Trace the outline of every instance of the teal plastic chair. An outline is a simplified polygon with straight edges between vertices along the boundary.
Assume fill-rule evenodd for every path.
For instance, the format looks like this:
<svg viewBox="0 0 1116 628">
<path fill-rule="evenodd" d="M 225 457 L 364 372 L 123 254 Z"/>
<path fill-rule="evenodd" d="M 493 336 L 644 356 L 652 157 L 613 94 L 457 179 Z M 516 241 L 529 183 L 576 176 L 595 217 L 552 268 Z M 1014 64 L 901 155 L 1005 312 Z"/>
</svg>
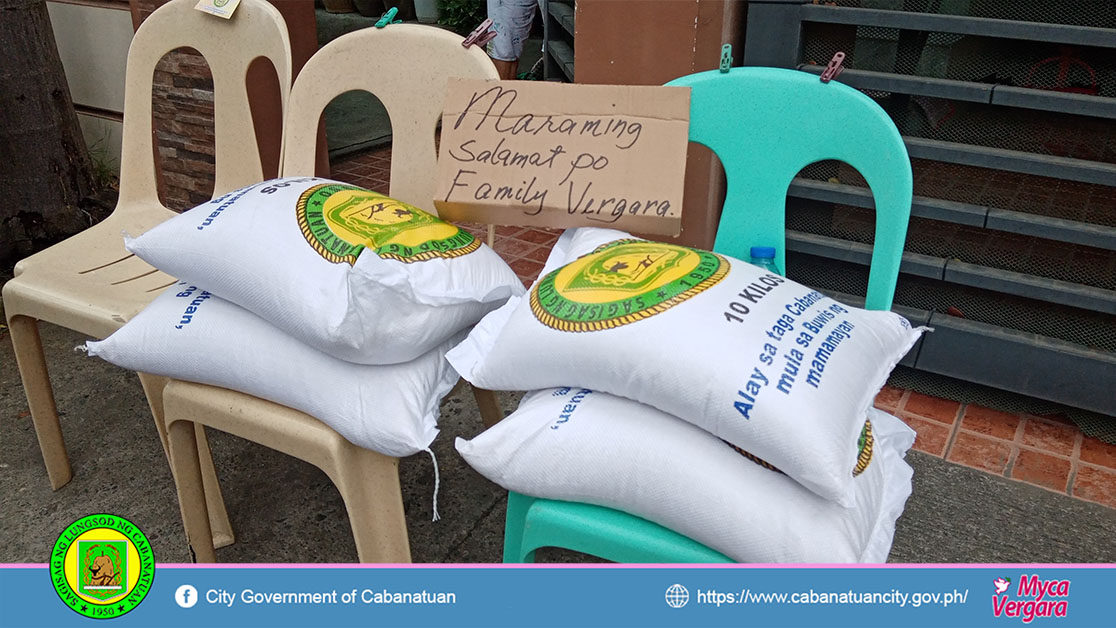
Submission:
<svg viewBox="0 0 1116 628">
<path fill-rule="evenodd" d="M 809 164 L 823 160 L 841 160 L 856 168 L 869 184 L 876 204 L 876 232 L 866 302 L 867 309 L 890 310 L 906 236 L 912 197 L 912 175 L 909 157 L 899 132 L 887 114 L 865 94 L 835 81 L 823 84 L 816 75 L 775 68 L 735 68 L 726 73 L 713 71 L 684 76 L 667 84 L 691 87 L 690 141 L 703 144 L 715 152 L 723 164 L 727 179 L 726 199 L 714 246 L 717 252 L 747 260 L 752 246 L 776 246 L 778 267 L 785 270 L 785 219 L 787 190 L 796 174 Z M 732 562 L 727 557 L 699 543 L 656 524 L 616 510 L 585 504 L 536 498 L 510 492 L 505 529 L 504 563 L 533 562 L 536 549 L 544 547 L 563 548 L 622 563 L 705 563 Z"/>
</svg>

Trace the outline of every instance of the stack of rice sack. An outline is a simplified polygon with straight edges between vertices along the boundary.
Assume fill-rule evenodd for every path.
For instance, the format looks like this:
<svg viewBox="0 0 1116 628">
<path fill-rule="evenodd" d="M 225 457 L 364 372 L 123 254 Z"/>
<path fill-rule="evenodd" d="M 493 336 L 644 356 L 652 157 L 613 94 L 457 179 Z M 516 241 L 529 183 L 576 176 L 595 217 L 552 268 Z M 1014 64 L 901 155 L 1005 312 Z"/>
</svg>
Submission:
<svg viewBox="0 0 1116 628">
<path fill-rule="evenodd" d="M 283 178 L 237 190 L 173 218 L 125 244 L 130 252 L 179 280 L 107 340 L 87 343 L 88 352 L 128 369 L 237 390 L 306 412 L 329 425 L 354 444 L 400 458 L 427 449 L 435 436 L 438 404 L 459 378 L 444 358 L 446 351 L 461 340 L 466 329 L 524 289 L 515 274 L 499 256 L 470 233 L 414 207 L 359 187 L 317 178 Z"/>
<path fill-rule="evenodd" d="M 463 377 L 478 386 L 499 390 L 531 390 L 516 413 L 470 441 L 457 439 L 458 452 L 479 472 L 505 488 L 533 496 L 590 503 L 626 511 L 682 533 L 740 562 L 885 562 L 896 522 L 910 493 L 912 471 L 903 459 L 915 434 L 897 418 L 871 408 L 889 373 L 922 334 L 898 314 L 847 307 L 813 290 L 739 260 L 709 252 L 635 239 L 619 231 L 577 228 L 562 235 L 540 277 L 524 298 L 515 297 L 487 316 L 446 357 Z"/>
</svg>

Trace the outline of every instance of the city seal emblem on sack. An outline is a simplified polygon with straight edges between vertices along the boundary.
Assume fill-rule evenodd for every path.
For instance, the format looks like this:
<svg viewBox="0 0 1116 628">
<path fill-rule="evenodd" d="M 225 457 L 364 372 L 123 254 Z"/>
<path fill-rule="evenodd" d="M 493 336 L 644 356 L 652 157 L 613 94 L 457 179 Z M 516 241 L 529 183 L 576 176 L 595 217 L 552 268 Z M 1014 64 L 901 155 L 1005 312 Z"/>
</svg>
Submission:
<svg viewBox="0 0 1116 628">
<path fill-rule="evenodd" d="M 853 477 L 858 476 L 866 470 L 872 459 L 875 442 L 870 421 L 866 419 L 857 443 L 858 451 L 858 458 L 853 470 Z M 785 473 L 775 466 L 722 438 L 722 442 L 727 444 L 738 453 L 755 463 L 769 470 L 782 474 Z"/>
<path fill-rule="evenodd" d="M 858 476 L 866 470 L 872 459 L 875 443 L 871 422 L 866 420 L 862 428 L 861 434 L 858 439 L 858 455 L 857 462 L 853 471 L 853 477 Z"/>
<path fill-rule="evenodd" d="M 308 243 L 324 258 L 334 263 L 353 263 L 364 248 L 369 248 L 379 257 L 407 263 L 462 256 L 478 249 L 481 243 L 475 236 L 422 210 L 378 193 L 353 186 L 331 183 L 312 187 L 301 194 L 296 207 L 299 226 Z"/>
<path fill-rule="evenodd" d="M 538 320 L 549 327 L 562 331 L 581 332 L 610 329 L 638 321 L 664 311 L 694 296 L 720 281 L 729 270 L 729 262 L 723 257 L 714 253 L 679 246 L 641 240 L 625 239 L 608 243 L 542 278 L 531 291 L 530 302 L 532 310 Z"/>
</svg>

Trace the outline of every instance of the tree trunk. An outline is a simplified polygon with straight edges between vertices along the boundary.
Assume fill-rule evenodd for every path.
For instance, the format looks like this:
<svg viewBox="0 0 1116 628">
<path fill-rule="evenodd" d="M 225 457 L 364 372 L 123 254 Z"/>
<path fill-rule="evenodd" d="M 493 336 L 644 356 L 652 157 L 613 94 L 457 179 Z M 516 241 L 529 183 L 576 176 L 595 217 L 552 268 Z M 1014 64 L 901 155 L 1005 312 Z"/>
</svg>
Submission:
<svg viewBox="0 0 1116 628">
<path fill-rule="evenodd" d="M 90 157 L 79 126 L 44 0 L 0 0 L 0 37 L 4 50 L 0 57 L 0 262 L 7 264 L 90 226 L 92 220 L 82 206 L 95 190 Z"/>
</svg>

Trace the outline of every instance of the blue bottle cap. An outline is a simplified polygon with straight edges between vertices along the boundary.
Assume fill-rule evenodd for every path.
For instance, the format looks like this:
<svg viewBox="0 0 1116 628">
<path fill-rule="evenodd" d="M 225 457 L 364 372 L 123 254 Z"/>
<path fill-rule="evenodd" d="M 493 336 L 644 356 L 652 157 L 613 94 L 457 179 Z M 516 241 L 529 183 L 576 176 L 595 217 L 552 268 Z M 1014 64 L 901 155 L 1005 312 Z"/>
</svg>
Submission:
<svg viewBox="0 0 1116 628">
<path fill-rule="evenodd" d="M 774 247 L 755 246 L 750 249 L 751 257 L 755 259 L 775 259 L 776 251 Z"/>
</svg>

